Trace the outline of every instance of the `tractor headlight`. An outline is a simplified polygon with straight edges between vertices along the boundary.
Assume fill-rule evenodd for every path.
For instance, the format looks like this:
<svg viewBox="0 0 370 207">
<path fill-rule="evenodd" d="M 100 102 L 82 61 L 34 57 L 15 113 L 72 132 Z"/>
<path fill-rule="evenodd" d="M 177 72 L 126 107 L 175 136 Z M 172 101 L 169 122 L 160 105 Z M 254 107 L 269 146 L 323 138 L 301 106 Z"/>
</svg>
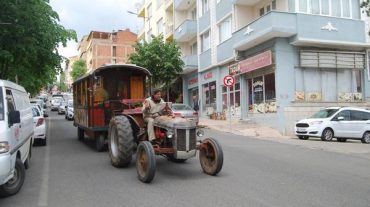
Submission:
<svg viewBox="0 0 370 207">
<path fill-rule="evenodd" d="M 172 131 L 168 131 L 166 132 L 167 138 L 172 138 L 173 136 L 173 132 Z"/>
<path fill-rule="evenodd" d="M 203 137 L 204 135 L 204 131 L 200 129 L 199 129 L 196 134 L 197 134 L 198 137 Z"/>
<path fill-rule="evenodd" d="M 3 153 L 7 153 L 9 151 L 10 147 L 8 143 L 9 142 L 0 142 L 0 154 Z"/>
</svg>

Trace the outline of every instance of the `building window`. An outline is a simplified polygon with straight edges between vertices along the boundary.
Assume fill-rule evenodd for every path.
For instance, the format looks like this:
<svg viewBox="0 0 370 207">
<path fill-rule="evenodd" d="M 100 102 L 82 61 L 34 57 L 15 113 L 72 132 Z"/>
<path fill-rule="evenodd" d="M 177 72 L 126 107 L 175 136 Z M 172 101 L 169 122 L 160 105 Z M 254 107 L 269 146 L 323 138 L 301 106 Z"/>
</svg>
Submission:
<svg viewBox="0 0 370 207">
<path fill-rule="evenodd" d="M 116 59 L 112 59 L 112 63 L 117 63 L 117 60 Z"/>
<path fill-rule="evenodd" d="M 147 8 L 147 13 L 148 13 L 147 17 L 147 21 L 149 21 L 152 16 L 152 4 L 150 3 Z"/>
<path fill-rule="evenodd" d="M 215 112 L 216 108 L 216 81 L 212 81 L 214 82 L 207 83 L 202 85 L 202 100 L 203 112 L 204 110 L 206 114 L 209 115 Z"/>
<path fill-rule="evenodd" d="M 201 12 L 202 10 L 201 16 L 207 12 L 209 11 L 209 0 L 201 0 L 201 9 L 202 7 Z"/>
<path fill-rule="evenodd" d="M 157 0 L 157 9 L 161 7 L 163 3 L 163 0 Z"/>
<path fill-rule="evenodd" d="M 191 55 L 197 55 L 197 42 L 196 42 L 192 44 L 191 47 Z"/>
<path fill-rule="evenodd" d="M 219 43 L 221 43 L 228 39 L 232 36 L 232 30 L 231 21 L 231 16 L 227 18 L 219 24 Z"/>
<path fill-rule="evenodd" d="M 112 49 L 112 53 L 113 55 L 111 56 L 116 57 L 116 46 L 113 46 Z"/>
<path fill-rule="evenodd" d="M 324 15 L 328 15 L 337 17 L 350 18 L 352 17 L 352 1 L 354 0 L 297 0 L 295 1 L 296 5 L 296 9 L 295 7 L 296 12 L 307 13 L 311 14 Z"/>
<path fill-rule="evenodd" d="M 192 20 L 196 20 L 197 18 L 197 10 L 195 7 L 191 12 Z"/>
<path fill-rule="evenodd" d="M 259 14 L 261 16 L 262 16 L 266 13 L 270 12 L 272 10 L 276 10 L 276 0 L 272 0 L 272 1 L 268 3 L 261 8 L 260 7 Z"/>
<path fill-rule="evenodd" d="M 159 34 L 163 33 L 163 18 L 161 18 L 157 23 L 157 35 L 161 35 Z"/>
<path fill-rule="evenodd" d="M 264 14 L 264 7 L 262 8 L 260 8 L 259 12 L 260 16 L 263 16 Z"/>
<path fill-rule="evenodd" d="M 362 70 L 350 69 L 319 68 L 308 68 L 304 69 L 296 69 L 296 101 L 317 102 L 348 102 L 361 101 L 363 100 L 362 93 L 362 82 L 363 74 Z"/>
<path fill-rule="evenodd" d="M 207 31 L 201 35 L 202 46 L 201 51 L 204 52 L 210 48 L 210 32 L 209 30 Z"/>
<path fill-rule="evenodd" d="M 248 98 L 249 112 L 254 113 L 271 113 L 276 112 L 277 108 L 276 107 L 276 101 L 275 78 L 275 73 L 265 75 L 261 76 L 250 79 L 247 80 L 248 86 Z"/>
<path fill-rule="evenodd" d="M 147 33 L 147 39 L 149 43 L 152 39 L 152 30 L 150 29 Z"/>
</svg>

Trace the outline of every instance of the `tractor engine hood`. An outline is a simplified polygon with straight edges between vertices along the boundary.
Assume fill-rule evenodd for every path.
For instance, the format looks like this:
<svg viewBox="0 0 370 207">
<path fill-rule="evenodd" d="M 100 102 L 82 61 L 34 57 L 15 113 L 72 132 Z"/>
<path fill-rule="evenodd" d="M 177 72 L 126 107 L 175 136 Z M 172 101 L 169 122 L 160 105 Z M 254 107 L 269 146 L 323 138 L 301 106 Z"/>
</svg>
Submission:
<svg viewBox="0 0 370 207">
<path fill-rule="evenodd" d="M 164 128 L 168 128 L 185 129 L 189 129 L 196 128 L 196 126 L 195 122 L 187 120 L 188 119 L 178 117 L 174 118 L 173 118 L 170 116 L 160 116 L 156 118 L 155 117 L 153 125 L 159 127 Z"/>
</svg>

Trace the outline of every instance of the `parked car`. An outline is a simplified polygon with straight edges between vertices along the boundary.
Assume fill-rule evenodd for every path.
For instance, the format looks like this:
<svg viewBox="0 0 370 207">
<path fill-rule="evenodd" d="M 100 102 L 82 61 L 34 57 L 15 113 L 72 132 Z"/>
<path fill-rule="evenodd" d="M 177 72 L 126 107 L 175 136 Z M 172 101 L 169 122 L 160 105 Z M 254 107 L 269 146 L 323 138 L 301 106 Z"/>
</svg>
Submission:
<svg viewBox="0 0 370 207">
<path fill-rule="evenodd" d="M 65 114 L 67 103 L 67 101 L 62 101 L 59 106 L 58 109 L 58 114 L 60 115 L 61 114 Z"/>
<path fill-rule="evenodd" d="M 61 97 L 54 97 L 53 99 L 52 97 L 51 104 L 51 110 L 53 111 L 58 110 L 59 105 L 60 105 L 63 100 L 63 98 Z"/>
<path fill-rule="evenodd" d="M 295 129 L 295 133 L 299 139 L 303 139 L 305 140 L 311 137 L 320 137 L 324 141 L 331 141 L 334 137 L 340 142 L 344 142 L 348 139 L 360 139 L 363 143 L 370 144 L 370 111 L 364 109 L 352 107 L 331 107 L 320 111 L 316 113 L 310 118 L 301 120 L 296 124 Z"/>
<path fill-rule="evenodd" d="M 182 104 L 174 103 L 171 108 L 175 116 L 180 117 L 186 118 L 186 119 L 190 120 L 195 121 L 196 125 L 197 124 L 199 123 L 199 119 L 198 112 L 197 112 L 192 108 L 188 105 L 186 104 Z"/>
<path fill-rule="evenodd" d="M 46 135 L 46 126 L 44 117 L 41 112 L 37 106 L 33 106 L 32 110 L 33 114 L 34 124 L 34 137 L 35 141 L 40 141 L 40 144 L 44 146 L 46 145 L 46 140 L 47 142 Z"/>
<path fill-rule="evenodd" d="M 36 104 L 40 105 L 42 109 L 45 109 L 46 107 L 46 105 L 43 100 L 39 99 L 34 98 L 36 99 L 31 99 L 30 102 L 32 104 Z"/>
<path fill-rule="evenodd" d="M 67 103 L 65 114 L 65 119 L 69 120 L 73 120 L 74 118 L 74 111 L 73 104 L 73 100 L 69 100 Z"/>
<path fill-rule="evenodd" d="M 0 80 L 0 197 L 13 195 L 17 193 L 23 185 L 25 178 L 25 171 L 29 166 L 34 134 L 34 129 L 32 111 L 32 106 L 31 106 L 28 94 L 23 87 L 9 81 Z"/>
</svg>

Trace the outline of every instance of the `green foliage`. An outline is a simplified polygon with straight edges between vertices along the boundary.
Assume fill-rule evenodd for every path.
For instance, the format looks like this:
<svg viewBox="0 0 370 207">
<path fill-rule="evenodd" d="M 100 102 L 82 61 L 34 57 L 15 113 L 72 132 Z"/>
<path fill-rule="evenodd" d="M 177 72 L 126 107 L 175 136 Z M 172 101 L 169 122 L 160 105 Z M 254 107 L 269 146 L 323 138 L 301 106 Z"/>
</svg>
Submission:
<svg viewBox="0 0 370 207">
<path fill-rule="evenodd" d="M 154 87 L 162 86 L 163 85 L 165 89 L 169 89 L 172 83 L 178 78 L 184 64 L 181 58 L 181 53 L 178 46 L 175 42 L 165 42 L 162 35 L 159 36 L 155 37 L 154 36 L 151 42 L 142 42 L 144 43 L 137 42 L 134 46 L 136 52 L 131 54 L 129 57 L 129 62 L 148 69 L 153 75 L 152 79 L 152 83 Z"/>
<path fill-rule="evenodd" d="M 368 16 L 370 16 L 370 0 L 363 0 L 360 5 L 361 7 L 362 8 L 363 8 L 367 15 Z"/>
<path fill-rule="evenodd" d="M 64 58 L 58 54 L 57 48 L 60 43 L 65 47 L 68 40 L 73 40 L 77 41 L 76 32 L 66 29 L 58 23 L 59 19 L 58 14 L 52 9 L 47 0 L 13 0 L 11 1 L 0 1 L 0 9 L 1 7 L 0 17 L 0 79 L 5 79 L 13 81 L 17 79 L 19 84 L 25 87 L 27 91 L 33 94 L 37 93 L 43 87 L 53 83 L 57 74 L 62 71 L 61 64 Z"/>
<path fill-rule="evenodd" d="M 60 75 L 60 80 L 58 85 L 58 89 L 63 92 L 66 92 L 68 88 L 67 87 L 65 83 L 65 72 L 62 72 Z"/>
<path fill-rule="evenodd" d="M 77 80 L 78 78 L 82 76 L 87 72 L 87 68 L 86 63 L 84 60 L 80 59 L 76 61 L 75 61 L 72 66 L 72 71 L 70 72 L 71 78 L 72 76 L 73 81 Z"/>
</svg>

